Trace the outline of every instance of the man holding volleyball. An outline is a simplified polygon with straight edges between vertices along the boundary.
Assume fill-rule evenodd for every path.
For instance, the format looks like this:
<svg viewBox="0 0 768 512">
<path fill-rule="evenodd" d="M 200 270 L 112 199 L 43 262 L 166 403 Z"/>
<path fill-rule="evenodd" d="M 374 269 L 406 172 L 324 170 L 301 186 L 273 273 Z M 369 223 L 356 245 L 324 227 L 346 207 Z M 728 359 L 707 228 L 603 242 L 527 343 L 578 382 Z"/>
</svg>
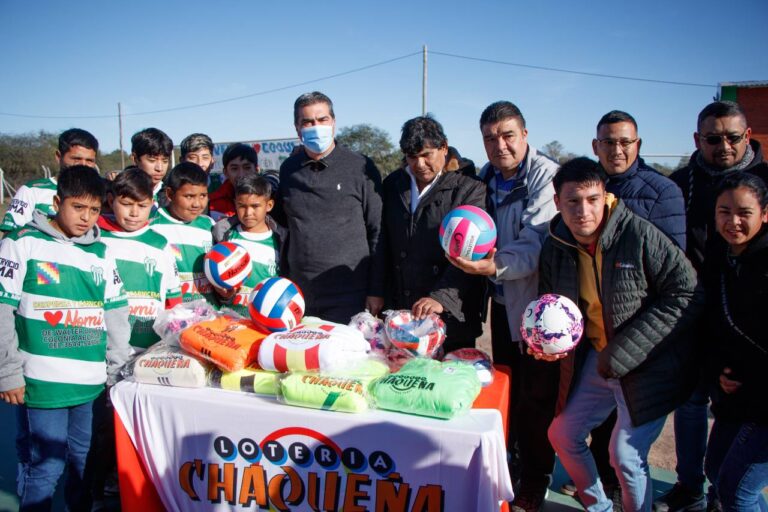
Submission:
<svg viewBox="0 0 768 512">
<path fill-rule="evenodd" d="M 536 297 L 539 255 L 549 220 L 557 213 L 553 199 L 552 179 L 558 168 L 555 162 L 528 145 L 525 119 L 517 106 L 507 101 L 500 101 L 487 106 L 480 118 L 480 126 L 489 162 L 481 169 L 480 176 L 487 189 L 486 208 L 497 224 L 497 250 L 492 250 L 485 259 L 474 261 L 449 258 L 452 263 L 468 273 L 489 276 L 491 292 L 491 331 L 494 362 L 512 367 L 510 430 L 508 440 L 513 478 L 521 480 L 512 509 L 520 511 L 537 511 L 542 507 L 556 458 L 545 433 L 553 415 L 558 379 L 557 366 L 545 364 L 524 353 L 521 347 L 520 320 L 526 305 Z"/>
<path fill-rule="evenodd" d="M 563 465 L 574 481 L 581 504 L 589 511 L 612 510 L 613 504 L 606 495 L 587 442 L 588 432 L 602 423 L 615 408 L 617 416 L 609 447 L 610 459 L 620 483 L 624 510 L 650 511 L 653 503 L 647 457 L 651 445 L 661 432 L 667 414 L 687 399 L 696 374 L 692 356 L 694 340 L 686 334 L 697 318 L 703 304 L 703 294 L 696 290 L 696 274 L 682 250 L 655 226 L 634 214 L 622 201 L 605 190 L 607 176 L 596 161 L 586 158 L 577 158 L 564 164 L 554 178 L 555 200 L 560 214 L 551 221 L 540 259 L 539 292 L 562 295 L 577 303 L 584 317 L 584 334 L 580 344 L 565 355 L 535 354 L 538 359 L 559 361 L 560 383 L 555 417 L 547 433 Z"/>
</svg>

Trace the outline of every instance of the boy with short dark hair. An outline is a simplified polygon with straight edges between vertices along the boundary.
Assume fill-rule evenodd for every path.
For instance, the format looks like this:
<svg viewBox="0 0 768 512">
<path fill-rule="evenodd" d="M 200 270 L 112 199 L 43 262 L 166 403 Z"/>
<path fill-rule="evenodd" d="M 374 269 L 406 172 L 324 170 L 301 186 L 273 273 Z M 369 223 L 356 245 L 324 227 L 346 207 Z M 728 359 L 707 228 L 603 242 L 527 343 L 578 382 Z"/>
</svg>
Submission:
<svg viewBox="0 0 768 512">
<path fill-rule="evenodd" d="M 103 242 L 111 249 L 116 261 L 119 274 L 123 277 L 123 283 L 130 309 L 131 335 L 131 345 L 138 351 L 144 350 L 160 339 L 152 327 L 158 313 L 164 309 L 168 309 L 181 302 L 181 294 L 178 271 L 167 238 L 150 229 L 149 218 L 152 208 L 152 182 L 149 176 L 139 169 L 133 168 L 120 173 L 111 184 L 106 197 L 113 214 L 101 216 L 98 224 L 101 229 Z"/>
<path fill-rule="evenodd" d="M 55 177 L 32 180 L 21 186 L 13 197 L 0 226 L 0 231 L 10 232 L 27 224 L 32 218 L 33 211 L 37 208 L 53 217 L 55 213 L 52 208 L 53 198 L 57 190 L 57 182 Z M 60 171 L 68 167 L 78 165 L 91 167 L 95 168 L 98 149 L 98 141 L 93 135 L 83 129 L 73 128 L 61 133 L 58 139 L 58 146 L 54 156 L 59 163 Z"/>
<path fill-rule="evenodd" d="M 168 241 L 178 268 L 183 302 L 188 302 L 200 299 L 206 299 L 212 304 L 218 303 L 212 286 L 207 279 L 203 269 L 204 257 L 213 245 L 211 230 L 214 224 L 212 219 L 203 213 L 208 203 L 207 175 L 198 165 L 190 162 L 183 162 L 173 168 L 166 180 L 165 192 L 168 206 L 160 208 L 150 224 L 152 230 L 164 236 Z"/>
<path fill-rule="evenodd" d="M 156 128 L 147 128 L 134 134 L 131 139 L 132 146 L 131 155 L 134 165 L 149 175 L 153 183 L 153 199 L 157 207 L 158 201 L 158 196 L 163 184 L 163 179 L 168 171 L 169 164 L 173 149 L 173 143 L 170 137 L 162 131 Z"/>
<path fill-rule="evenodd" d="M 213 231 L 215 242 L 230 241 L 244 247 L 251 258 L 252 272 L 240 287 L 229 293 L 213 287 L 228 305 L 243 316 L 248 317 L 248 298 L 254 287 L 264 279 L 277 275 L 281 241 L 284 237 L 280 227 L 268 215 L 274 205 L 272 184 L 265 178 L 254 174 L 248 174 L 239 178 L 234 185 L 236 217 L 224 218 L 216 224 Z"/>
<path fill-rule="evenodd" d="M 214 160 L 213 156 L 214 150 L 214 143 L 208 135 L 201 133 L 193 133 L 182 140 L 180 144 L 180 162 L 191 162 L 199 165 L 208 175 L 214 166 Z"/>
<path fill-rule="evenodd" d="M 97 171 L 85 166 L 75 166 L 61 171 L 53 203 L 57 215 L 51 220 L 40 210 L 35 211 L 31 222 L 8 236 L 0 246 L 0 398 L 11 404 L 19 405 L 17 448 L 20 465 L 19 482 L 21 509 L 49 510 L 57 481 L 68 465 L 65 499 L 70 510 L 88 510 L 90 497 L 85 467 L 91 441 L 94 400 L 103 392 L 105 383 L 114 383 L 121 367 L 130 356 L 128 306 L 114 259 L 100 239 L 100 231 L 96 224 L 105 194 L 105 186 Z"/>
<path fill-rule="evenodd" d="M 217 220 L 225 216 L 235 216 L 234 193 L 234 185 L 239 178 L 246 175 L 257 175 L 259 171 L 258 162 L 258 154 L 252 146 L 241 143 L 229 144 L 222 157 L 223 163 L 223 174 L 226 181 L 210 195 L 210 204 L 211 216 Z"/>
</svg>

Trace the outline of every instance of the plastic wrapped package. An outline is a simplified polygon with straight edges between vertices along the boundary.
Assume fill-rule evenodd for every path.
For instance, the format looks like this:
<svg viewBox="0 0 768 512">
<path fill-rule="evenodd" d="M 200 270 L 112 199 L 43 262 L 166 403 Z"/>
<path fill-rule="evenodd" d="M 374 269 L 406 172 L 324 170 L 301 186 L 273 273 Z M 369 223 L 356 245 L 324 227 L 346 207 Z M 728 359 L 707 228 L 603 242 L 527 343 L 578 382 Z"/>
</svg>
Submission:
<svg viewBox="0 0 768 512">
<path fill-rule="evenodd" d="M 444 341 L 446 336 L 446 329 L 443 321 L 438 315 L 431 313 L 421 320 L 414 318 L 410 310 L 386 311 L 384 324 L 387 339 L 393 347 L 415 356 L 433 357 Z"/>
<path fill-rule="evenodd" d="M 195 323 L 182 331 L 179 341 L 182 348 L 211 362 L 223 370 L 234 372 L 255 364 L 258 356 L 259 347 L 267 335 L 257 330 L 250 320 L 226 315 L 219 315 L 210 320 Z"/>
<path fill-rule="evenodd" d="M 228 372 L 215 367 L 209 374 L 208 385 L 211 387 L 235 391 L 275 396 L 278 392 L 278 373 L 267 371 L 252 367 L 250 367 L 234 372 Z"/>
<path fill-rule="evenodd" d="M 442 361 L 456 361 L 465 363 L 471 365 L 476 371 L 483 388 L 490 385 L 493 381 L 495 370 L 494 370 L 491 357 L 484 351 L 474 348 L 461 348 L 446 354 Z"/>
<path fill-rule="evenodd" d="M 370 347 L 360 332 L 349 326 L 324 321 L 307 323 L 305 318 L 300 326 L 286 332 L 273 333 L 266 337 L 259 348 L 258 363 L 261 368 L 278 372 L 299 371 L 311 371 L 332 372 L 349 367 L 367 358 L 367 353 Z"/>
<path fill-rule="evenodd" d="M 353 316 L 348 325 L 360 331 L 364 338 L 369 342 L 372 352 L 383 354 L 386 352 L 388 345 L 383 321 L 371 315 L 368 311 L 364 311 Z"/>
<path fill-rule="evenodd" d="M 375 405 L 379 408 L 411 414 L 447 419 L 465 413 L 469 410 L 480 391 L 481 385 L 474 368 L 466 364 L 457 362 L 442 362 L 425 358 L 414 358 L 406 363 L 398 373 L 388 375 L 372 382 L 369 389 Z"/>
<path fill-rule="evenodd" d="M 160 311 L 153 325 L 153 329 L 163 341 L 170 344 L 179 345 L 179 337 L 182 331 L 191 326 L 202 321 L 213 319 L 217 316 L 217 312 L 206 300 L 198 300 L 192 302 L 179 304 L 168 310 Z"/>
<path fill-rule="evenodd" d="M 124 377 L 142 383 L 164 385 L 168 386 L 197 388 L 206 386 L 208 373 L 213 369 L 212 365 L 184 351 L 180 347 L 161 342 L 154 345 L 127 364 L 121 371 Z"/>
</svg>

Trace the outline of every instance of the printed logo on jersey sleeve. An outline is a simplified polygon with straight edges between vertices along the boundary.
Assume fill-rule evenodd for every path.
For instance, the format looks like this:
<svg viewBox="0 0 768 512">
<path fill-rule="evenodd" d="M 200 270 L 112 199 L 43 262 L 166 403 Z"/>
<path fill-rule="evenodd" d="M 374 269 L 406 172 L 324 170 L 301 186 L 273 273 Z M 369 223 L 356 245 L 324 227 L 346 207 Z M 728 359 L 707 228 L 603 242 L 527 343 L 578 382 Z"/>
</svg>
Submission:
<svg viewBox="0 0 768 512">
<path fill-rule="evenodd" d="M 58 264 L 53 262 L 36 262 L 37 280 L 37 285 L 60 284 L 60 273 Z"/>
</svg>

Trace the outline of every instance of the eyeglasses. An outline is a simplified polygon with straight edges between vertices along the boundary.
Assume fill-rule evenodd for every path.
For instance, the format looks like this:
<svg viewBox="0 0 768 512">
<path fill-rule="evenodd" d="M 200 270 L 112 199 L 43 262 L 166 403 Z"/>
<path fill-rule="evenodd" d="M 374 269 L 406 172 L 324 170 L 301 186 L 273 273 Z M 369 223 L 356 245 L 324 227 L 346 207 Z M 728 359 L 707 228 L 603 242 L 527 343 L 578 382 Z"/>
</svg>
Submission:
<svg viewBox="0 0 768 512">
<path fill-rule="evenodd" d="M 739 135 L 735 134 L 718 134 L 706 135 L 698 134 L 700 140 L 704 141 L 709 145 L 713 146 L 721 144 L 722 140 L 726 139 L 729 145 L 733 146 L 739 143 L 744 139 L 746 135 L 746 131 Z"/>
<path fill-rule="evenodd" d="M 634 139 L 614 139 L 607 138 L 603 139 L 598 139 L 598 142 L 603 145 L 608 147 L 612 147 L 618 144 L 620 146 L 625 150 L 627 149 L 639 140 L 638 138 Z"/>
</svg>

